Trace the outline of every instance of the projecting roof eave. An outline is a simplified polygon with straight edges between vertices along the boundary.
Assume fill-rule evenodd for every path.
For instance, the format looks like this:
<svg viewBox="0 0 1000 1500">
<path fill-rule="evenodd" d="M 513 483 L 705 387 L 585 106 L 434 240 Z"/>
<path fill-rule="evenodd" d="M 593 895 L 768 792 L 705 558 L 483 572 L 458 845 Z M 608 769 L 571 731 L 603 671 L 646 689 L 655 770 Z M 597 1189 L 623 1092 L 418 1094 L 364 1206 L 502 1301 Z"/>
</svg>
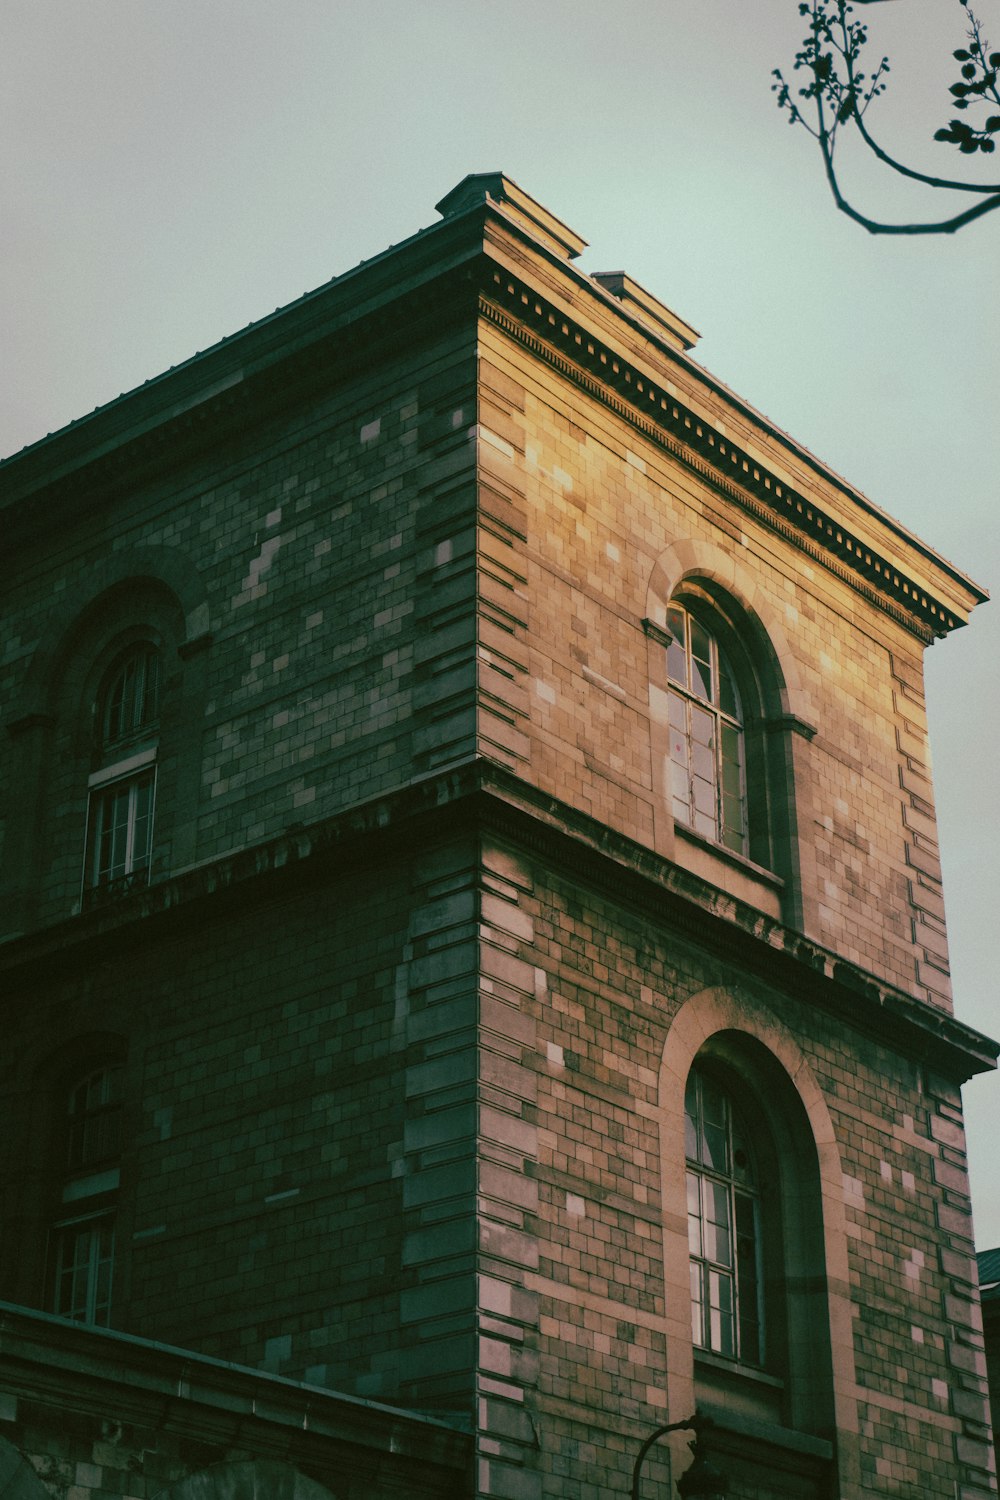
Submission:
<svg viewBox="0 0 1000 1500">
<path fill-rule="evenodd" d="M 610 288 L 623 274 L 591 276 L 573 265 L 532 234 L 529 226 L 503 204 L 488 200 L 477 207 L 549 264 L 543 287 L 582 328 L 599 329 L 613 353 L 635 361 L 634 370 L 648 381 L 640 407 L 655 423 L 658 414 L 648 401 L 648 384 L 658 378 L 664 384 L 678 370 L 686 377 L 682 398 L 693 403 L 687 414 L 701 420 L 706 428 L 716 426 L 714 419 L 698 408 L 698 394 L 717 397 L 746 420 L 753 432 L 741 449 L 762 485 L 771 492 L 798 491 L 793 500 L 803 499 L 813 510 L 822 507 L 821 521 L 809 516 L 810 526 L 801 526 L 802 506 L 791 506 L 788 519 L 835 552 L 848 571 L 869 571 L 869 587 L 898 595 L 903 610 L 926 615 L 927 635 L 943 635 L 966 622 L 973 607 L 989 599 L 988 592 L 702 366 L 680 343 L 673 329 L 656 326 L 678 319 L 665 308 L 666 318 L 648 316 L 637 298 L 623 298 Z M 571 340 L 566 340 L 562 353 L 585 364 Z M 619 389 L 631 400 L 643 387 L 637 379 L 629 392 L 619 380 Z M 593 369 L 600 379 L 608 380 L 609 362 L 605 360 Z M 522 256 L 509 264 L 515 275 L 528 271 Z M 736 484 L 746 484 L 746 466 L 731 475 Z M 558 295 L 561 277 L 573 283 L 562 298 Z M 510 311 L 526 318 L 522 297 Z M 938 600 L 938 609 L 928 607 L 927 600 Z M 545 336 L 542 317 L 537 331 Z M 796 485 L 796 470 L 805 472 Z M 662 361 L 675 368 L 664 372 Z"/>
<path fill-rule="evenodd" d="M 351 305 L 351 317 L 338 319 L 343 327 L 382 305 L 386 305 L 481 253 L 481 246 L 455 220 L 443 220 L 422 229 L 187 358 L 0 460 L 0 507 L 49 484 L 158 425 L 164 424 L 230 393 L 246 379 L 329 333 L 333 315 L 341 314 L 359 284 L 366 289 Z M 410 262 L 397 274 L 390 274 L 401 256 Z"/>
<path fill-rule="evenodd" d="M 679 415 L 679 446 L 692 449 L 694 425 L 706 430 L 697 463 L 767 521 L 770 507 L 781 530 L 802 534 L 819 557 L 829 557 L 845 576 L 858 578 L 870 597 L 882 595 L 902 620 L 912 619 L 926 640 L 965 623 L 972 608 L 989 597 L 986 591 L 887 514 L 700 365 L 682 346 L 695 332 L 625 276 L 593 278 L 569 262 L 584 242 L 501 174 L 483 174 L 479 197 L 467 181 L 441 202 L 456 205 L 445 219 L 429 226 L 0 462 L 1 506 L 15 505 L 159 428 L 193 423 L 245 400 L 251 381 L 335 332 L 342 333 L 370 312 L 382 311 L 481 255 L 501 259 L 515 237 L 518 268 L 635 365 L 638 380 L 675 380 L 694 408 Z M 721 466 L 713 418 L 697 407 L 715 397 L 741 416 L 747 431 L 737 468 L 731 441 Z M 642 415 L 656 419 L 645 401 Z M 579 351 L 564 352 L 579 363 Z"/>
<path fill-rule="evenodd" d="M 30 1399 L 73 1397 L 81 1409 L 108 1409 L 108 1395 L 115 1392 L 136 1421 L 152 1413 L 166 1429 L 204 1436 L 214 1430 L 231 1432 L 234 1426 L 253 1422 L 286 1449 L 323 1442 L 337 1452 L 402 1472 L 407 1462 L 428 1465 L 457 1484 L 468 1468 L 471 1436 L 463 1414 L 441 1418 L 333 1390 L 120 1331 L 87 1324 L 17 1304 L 0 1302 L 0 1347 L 7 1388 Z"/>
</svg>

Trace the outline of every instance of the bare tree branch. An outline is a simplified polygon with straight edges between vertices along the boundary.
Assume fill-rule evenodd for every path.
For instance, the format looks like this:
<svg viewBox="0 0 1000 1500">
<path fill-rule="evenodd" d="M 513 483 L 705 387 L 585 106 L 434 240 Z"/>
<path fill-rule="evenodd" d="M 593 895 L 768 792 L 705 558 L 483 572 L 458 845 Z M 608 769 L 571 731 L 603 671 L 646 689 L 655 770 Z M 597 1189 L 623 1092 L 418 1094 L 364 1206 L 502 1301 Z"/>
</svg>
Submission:
<svg viewBox="0 0 1000 1500">
<path fill-rule="evenodd" d="M 914 169 L 887 152 L 874 138 L 864 118 L 869 106 L 886 89 L 890 63 L 885 57 L 870 76 L 858 65 L 868 39 L 867 24 L 853 18 L 855 5 L 881 2 L 870 0 L 800 0 L 799 14 L 808 18 L 809 30 L 794 60 L 794 70 L 804 72 L 807 82 L 795 95 L 779 70 L 774 70 L 774 90 L 791 123 L 803 126 L 818 143 L 828 184 L 838 209 L 872 234 L 951 234 L 1000 206 L 1000 182 L 978 183 L 944 178 Z M 864 215 L 847 199 L 838 179 L 835 158 L 838 131 L 853 125 L 872 154 L 893 172 L 935 190 L 976 195 L 981 201 L 944 219 L 894 224 Z M 991 52 L 980 21 L 968 8 L 967 0 L 958 0 L 966 10 L 968 47 L 956 49 L 953 55 L 962 65 L 960 81 L 951 86 L 952 106 L 958 111 L 999 101 L 1000 53 Z M 1000 114 L 987 116 L 980 126 L 955 118 L 933 138 L 957 147 L 964 155 L 993 153 L 1000 128 Z"/>
</svg>

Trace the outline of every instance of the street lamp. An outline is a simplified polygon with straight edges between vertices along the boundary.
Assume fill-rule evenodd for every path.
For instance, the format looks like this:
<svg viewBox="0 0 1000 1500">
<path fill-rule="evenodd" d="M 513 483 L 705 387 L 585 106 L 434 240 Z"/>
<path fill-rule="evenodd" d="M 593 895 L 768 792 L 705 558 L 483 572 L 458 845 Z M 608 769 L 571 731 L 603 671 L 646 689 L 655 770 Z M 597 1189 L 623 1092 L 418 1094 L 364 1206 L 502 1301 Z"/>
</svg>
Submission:
<svg viewBox="0 0 1000 1500">
<path fill-rule="evenodd" d="M 673 1431 L 693 1430 L 696 1438 L 689 1444 L 693 1455 L 693 1463 L 675 1483 L 682 1500 L 724 1500 L 728 1489 L 728 1477 L 710 1461 L 701 1450 L 700 1435 L 713 1425 L 712 1418 L 695 1413 L 690 1419 L 661 1426 L 648 1437 L 639 1452 L 633 1470 L 631 1500 L 640 1500 L 640 1481 L 641 1469 L 649 1449 L 663 1436 Z"/>
</svg>

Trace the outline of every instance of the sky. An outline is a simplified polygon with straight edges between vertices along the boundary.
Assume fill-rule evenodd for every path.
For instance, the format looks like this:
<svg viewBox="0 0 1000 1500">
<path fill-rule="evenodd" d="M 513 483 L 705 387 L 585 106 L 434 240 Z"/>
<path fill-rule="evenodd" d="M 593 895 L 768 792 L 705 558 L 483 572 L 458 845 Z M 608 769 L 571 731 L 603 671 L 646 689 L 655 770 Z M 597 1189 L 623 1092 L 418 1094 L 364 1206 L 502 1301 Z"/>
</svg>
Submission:
<svg viewBox="0 0 1000 1500">
<path fill-rule="evenodd" d="M 14 452 L 438 219 L 433 205 L 469 172 L 503 170 L 591 243 L 579 264 L 585 271 L 625 270 L 700 331 L 699 362 L 977 582 L 1000 592 L 999 211 L 951 238 L 872 238 L 834 211 L 813 142 L 781 118 L 770 89 L 772 67 L 789 67 L 801 33 L 795 0 L 410 0 L 4 0 L 0 57 L 0 453 Z M 983 605 L 963 629 L 927 652 L 928 698 L 957 1016 L 987 1034 L 1000 1033 L 993 960 L 1000 891 L 1000 802 L 994 748 L 1000 736 L 1000 604 Z M 920 168 L 956 177 L 977 168 L 929 138 L 947 119 L 964 14 L 956 0 L 897 0 L 866 8 L 874 53 L 892 57 L 889 92 L 869 121 L 888 148 Z M 965 1088 L 977 1243 L 1000 1246 L 1000 1081 L 992 1074 Z M 848 152 L 843 168 L 862 209 L 894 218 L 943 216 L 942 197 L 911 188 Z M 1000 0 L 979 1 L 992 43 L 1000 47 Z"/>
</svg>

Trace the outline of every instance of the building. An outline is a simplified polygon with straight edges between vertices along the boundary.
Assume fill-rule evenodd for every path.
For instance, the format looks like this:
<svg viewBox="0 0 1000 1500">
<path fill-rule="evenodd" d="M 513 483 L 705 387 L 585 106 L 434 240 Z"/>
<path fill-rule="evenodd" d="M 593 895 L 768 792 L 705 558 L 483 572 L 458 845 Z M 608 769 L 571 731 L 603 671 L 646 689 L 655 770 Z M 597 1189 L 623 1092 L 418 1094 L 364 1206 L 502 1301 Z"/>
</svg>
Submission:
<svg viewBox="0 0 1000 1500">
<path fill-rule="evenodd" d="M 921 670 L 923 647 L 965 622 L 983 592 L 697 365 L 694 330 L 625 274 L 583 275 L 580 238 L 501 173 L 469 177 L 440 203 L 441 222 L 6 462 L 3 479 L 3 1050 L 2 1453 L 17 1496 L 189 1500 L 278 1489 L 297 1500 L 360 1495 L 609 1496 L 627 1493 L 642 1444 L 655 1429 L 707 1414 L 700 1448 L 740 1496 L 979 1498 L 995 1492 L 959 1089 L 998 1049 L 952 1016 Z M 690 1461 L 688 1430 L 652 1445 L 637 1478 L 642 1494 L 667 1494 Z"/>
<path fill-rule="evenodd" d="M 978 1252 L 977 1263 L 985 1344 L 991 1421 L 991 1427 L 994 1434 L 997 1430 L 1000 1413 L 1000 1248 Z"/>
</svg>

